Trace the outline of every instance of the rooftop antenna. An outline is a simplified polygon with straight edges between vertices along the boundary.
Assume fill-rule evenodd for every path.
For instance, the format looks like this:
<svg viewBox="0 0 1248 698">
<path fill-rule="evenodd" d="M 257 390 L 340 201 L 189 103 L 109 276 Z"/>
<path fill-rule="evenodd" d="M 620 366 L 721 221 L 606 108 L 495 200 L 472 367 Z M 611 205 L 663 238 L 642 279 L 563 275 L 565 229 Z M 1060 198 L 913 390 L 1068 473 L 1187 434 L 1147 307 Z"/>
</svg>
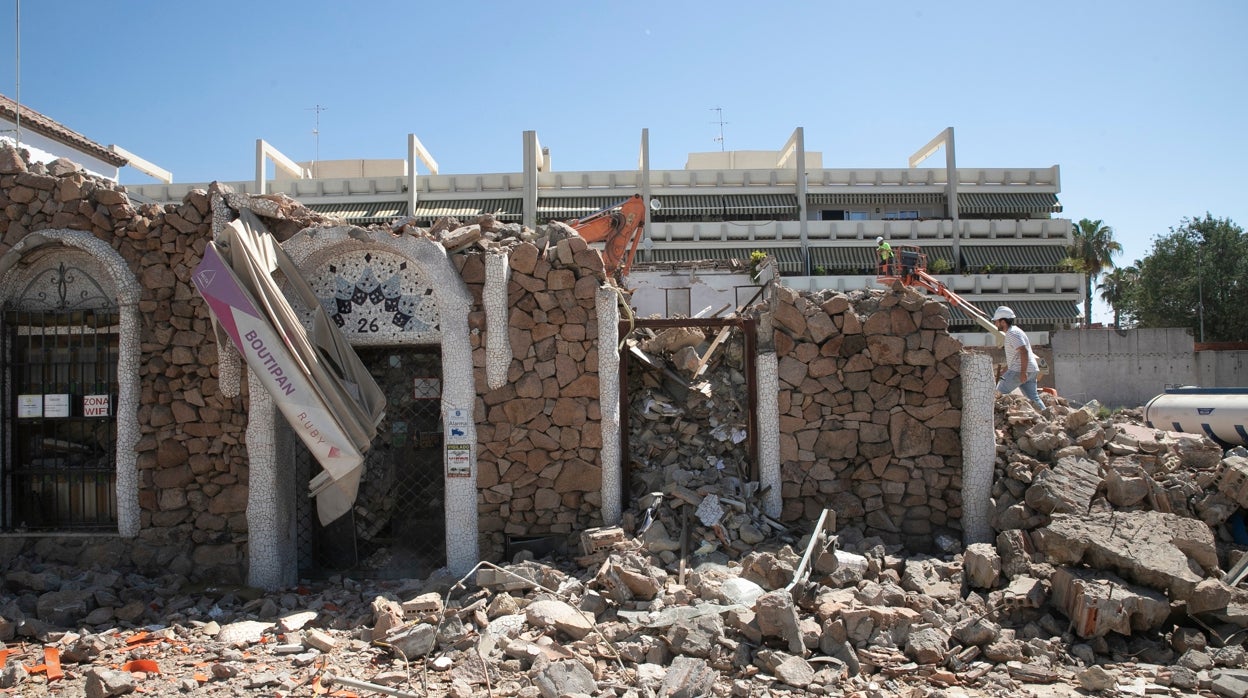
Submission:
<svg viewBox="0 0 1248 698">
<path fill-rule="evenodd" d="M 717 112 L 717 121 L 711 123 L 717 123 L 719 128 L 719 136 L 713 139 L 713 140 L 719 143 L 721 147 L 721 152 L 724 152 L 724 138 L 723 127 L 728 123 L 723 121 L 722 116 L 723 107 L 714 107 L 709 110 Z"/>
<path fill-rule="evenodd" d="M 21 80 L 20 65 L 21 61 L 20 22 L 20 0 L 16 0 L 15 5 L 15 116 L 15 148 L 20 151 L 21 143 Z"/>
<path fill-rule="evenodd" d="M 315 126 L 312 132 L 315 142 L 315 151 L 312 172 L 314 178 L 318 178 L 319 148 L 319 118 L 320 112 L 324 111 L 328 108 L 322 106 L 318 103 L 314 107 L 305 109 L 314 111 L 315 115 Z"/>
</svg>

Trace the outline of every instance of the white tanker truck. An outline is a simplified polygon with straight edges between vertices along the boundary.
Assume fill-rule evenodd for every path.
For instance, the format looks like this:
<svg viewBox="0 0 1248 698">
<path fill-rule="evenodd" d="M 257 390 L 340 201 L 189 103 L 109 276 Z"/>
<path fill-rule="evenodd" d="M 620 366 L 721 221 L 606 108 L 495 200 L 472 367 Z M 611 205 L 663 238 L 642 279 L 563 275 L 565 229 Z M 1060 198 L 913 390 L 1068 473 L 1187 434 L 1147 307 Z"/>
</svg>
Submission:
<svg viewBox="0 0 1248 698">
<path fill-rule="evenodd" d="M 1144 408 L 1144 418 L 1148 427 L 1193 433 L 1204 434 L 1223 444 L 1248 446 L 1248 388 L 1205 388 L 1186 386 L 1169 389 L 1149 401 Z"/>
</svg>

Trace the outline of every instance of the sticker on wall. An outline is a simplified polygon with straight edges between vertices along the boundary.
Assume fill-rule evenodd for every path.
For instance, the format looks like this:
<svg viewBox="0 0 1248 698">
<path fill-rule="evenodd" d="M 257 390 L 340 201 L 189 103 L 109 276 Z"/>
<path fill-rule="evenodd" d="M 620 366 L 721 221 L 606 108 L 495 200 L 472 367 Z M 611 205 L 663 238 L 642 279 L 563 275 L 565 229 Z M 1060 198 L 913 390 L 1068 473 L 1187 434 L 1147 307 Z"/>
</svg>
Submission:
<svg viewBox="0 0 1248 698">
<path fill-rule="evenodd" d="M 447 477 L 469 477 L 471 474 L 471 444 L 448 444 L 446 446 L 446 457 Z"/>
<path fill-rule="evenodd" d="M 468 430 L 471 423 L 471 416 L 468 410 L 463 408 L 452 408 L 447 410 L 445 420 L 445 431 L 448 443 L 468 443 Z"/>
</svg>

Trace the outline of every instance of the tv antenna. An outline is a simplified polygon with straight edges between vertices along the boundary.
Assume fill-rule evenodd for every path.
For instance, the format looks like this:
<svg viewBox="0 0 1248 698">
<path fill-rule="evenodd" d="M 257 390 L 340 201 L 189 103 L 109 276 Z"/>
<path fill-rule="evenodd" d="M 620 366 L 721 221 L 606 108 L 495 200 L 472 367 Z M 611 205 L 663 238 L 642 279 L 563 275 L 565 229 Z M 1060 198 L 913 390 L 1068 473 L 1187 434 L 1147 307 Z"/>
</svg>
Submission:
<svg viewBox="0 0 1248 698">
<path fill-rule="evenodd" d="M 723 127 L 728 123 L 722 120 L 722 115 L 723 107 L 715 107 L 709 110 L 717 112 L 717 121 L 710 123 L 714 123 L 718 124 L 719 130 L 719 136 L 713 139 L 714 141 L 719 143 L 721 147 L 721 152 L 724 151 L 724 132 Z"/>
<path fill-rule="evenodd" d="M 319 113 L 328 109 L 318 104 L 311 108 L 306 108 L 306 110 L 314 111 L 315 115 L 315 126 L 312 132 L 314 136 L 315 146 L 315 151 L 313 163 L 313 171 L 312 173 L 314 178 L 318 176 L 319 150 Z"/>
</svg>

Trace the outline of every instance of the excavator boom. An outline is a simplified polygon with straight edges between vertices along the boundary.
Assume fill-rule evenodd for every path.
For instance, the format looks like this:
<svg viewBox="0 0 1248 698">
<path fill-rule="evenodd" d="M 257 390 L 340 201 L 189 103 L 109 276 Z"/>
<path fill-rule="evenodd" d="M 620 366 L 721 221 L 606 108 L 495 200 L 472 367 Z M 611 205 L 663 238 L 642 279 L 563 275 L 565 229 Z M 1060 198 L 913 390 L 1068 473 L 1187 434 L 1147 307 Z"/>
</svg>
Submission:
<svg viewBox="0 0 1248 698">
<path fill-rule="evenodd" d="M 634 195 L 627 199 L 581 219 L 570 221 L 569 225 L 588 242 L 603 242 L 605 246 L 603 255 L 604 265 L 609 273 L 623 275 L 629 272 L 643 231 L 645 216 L 645 207 L 642 195 Z"/>
</svg>

